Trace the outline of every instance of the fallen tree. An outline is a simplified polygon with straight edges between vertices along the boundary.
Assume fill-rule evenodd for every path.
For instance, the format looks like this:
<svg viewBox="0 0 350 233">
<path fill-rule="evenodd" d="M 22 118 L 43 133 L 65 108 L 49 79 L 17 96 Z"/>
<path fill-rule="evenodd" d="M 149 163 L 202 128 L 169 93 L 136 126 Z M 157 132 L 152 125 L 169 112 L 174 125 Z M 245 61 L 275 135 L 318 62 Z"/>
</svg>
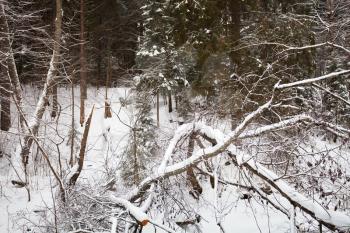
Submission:
<svg viewBox="0 0 350 233">
<path fill-rule="evenodd" d="M 284 181 L 280 179 L 278 175 L 257 162 L 253 157 L 249 156 L 243 151 L 237 148 L 234 144 L 240 140 L 260 136 L 266 133 L 287 129 L 298 124 L 322 126 L 326 130 L 344 138 L 349 138 L 350 131 L 340 126 L 321 121 L 304 114 L 294 116 L 276 123 L 248 130 L 247 129 L 251 122 L 257 118 L 263 112 L 272 108 L 273 97 L 266 103 L 253 112 L 247 115 L 242 122 L 231 133 L 225 134 L 218 130 L 201 123 L 192 123 L 181 126 L 175 134 L 168 147 L 158 169 L 153 174 L 142 181 L 139 186 L 122 199 L 132 202 L 136 201 L 148 191 L 151 185 L 168 178 L 182 173 L 188 171 L 188 168 L 193 167 L 202 162 L 208 159 L 225 154 L 228 154 L 237 167 L 252 173 L 270 185 L 275 191 L 289 202 L 289 207 L 268 199 L 258 187 L 254 186 L 257 193 L 267 200 L 283 213 L 294 219 L 290 213 L 295 213 L 295 208 L 299 208 L 302 212 L 307 214 L 319 223 L 320 227 L 324 226 L 333 231 L 346 232 L 350 230 L 350 217 L 344 213 L 337 211 L 332 211 L 328 210 L 314 199 L 306 196 L 299 192 Z M 179 162 L 170 165 L 168 164 L 175 150 L 177 145 L 181 139 L 192 134 L 200 135 L 212 144 L 211 146 L 194 151 L 191 156 Z M 323 76 L 318 78 L 314 78 L 287 84 L 275 84 L 275 90 L 279 90 L 296 87 L 300 85 L 306 85 L 326 79 L 348 73 L 348 71 L 344 71 Z"/>
</svg>

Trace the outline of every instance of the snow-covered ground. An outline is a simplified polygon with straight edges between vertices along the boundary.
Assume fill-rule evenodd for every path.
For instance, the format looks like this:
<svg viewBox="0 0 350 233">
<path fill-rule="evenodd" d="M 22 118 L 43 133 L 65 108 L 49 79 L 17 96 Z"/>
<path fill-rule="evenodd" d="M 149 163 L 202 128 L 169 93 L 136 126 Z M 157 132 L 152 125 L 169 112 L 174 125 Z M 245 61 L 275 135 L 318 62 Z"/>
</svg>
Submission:
<svg viewBox="0 0 350 233">
<path fill-rule="evenodd" d="M 117 157 L 121 156 L 124 147 L 127 142 L 129 130 L 130 129 L 126 126 L 132 122 L 133 106 L 121 107 L 120 98 L 129 98 L 129 90 L 125 88 L 119 88 L 111 89 L 109 96 L 112 102 L 113 117 L 109 119 L 104 119 L 104 89 L 97 90 L 94 88 L 88 88 L 88 100 L 86 103 L 86 118 L 89 113 L 93 105 L 95 105 L 95 109 L 89 134 L 85 164 L 79 181 L 92 183 L 97 182 L 101 182 L 107 170 L 109 163 L 118 161 Z M 14 188 L 10 183 L 11 182 L 9 159 L 3 157 L 0 162 L 0 232 L 27 232 L 31 230 L 28 223 L 23 226 L 26 216 L 34 216 L 42 213 L 46 206 L 52 207 L 52 194 L 50 181 L 55 182 L 48 169 L 41 166 L 31 167 L 31 174 L 37 174 L 31 177 L 30 187 L 31 193 L 31 201 L 27 202 L 28 197 L 25 189 Z M 60 115 L 57 130 L 54 122 L 51 118 L 48 110 L 41 125 L 41 130 L 39 137 L 42 141 L 46 143 L 48 152 L 53 151 L 57 154 L 57 150 L 52 146 L 56 143 L 59 146 L 62 164 L 67 165 L 70 157 L 70 149 L 69 134 L 71 127 L 71 108 L 72 104 L 71 99 L 71 88 L 59 88 L 59 92 Z M 26 110 L 29 117 L 39 95 L 41 91 L 35 87 L 26 86 L 24 90 L 24 101 Z M 18 137 L 3 134 L 1 140 L 12 140 L 7 148 L 1 149 L 11 156 L 18 154 Z M 74 88 L 75 122 L 76 129 L 80 139 L 83 129 L 79 123 L 79 88 Z M 17 114 L 13 107 L 12 115 L 14 122 L 12 126 L 17 126 L 15 114 Z M 79 141 L 77 138 L 75 145 L 75 156 L 78 153 Z M 46 162 L 39 156 L 39 164 L 43 165 Z M 58 168 L 57 158 L 51 158 Z M 34 146 L 33 153 L 33 157 L 38 155 Z M 16 127 L 13 127 L 10 131 L 16 133 Z M 23 213 L 31 213 L 24 216 Z M 104 137 L 109 137 L 108 141 Z"/>
<path fill-rule="evenodd" d="M 86 119 L 93 105 L 95 106 L 87 146 L 84 167 L 78 182 L 87 182 L 91 185 L 106 181 L 105 178 L 111 167 L 117 167 L 122 157 L 129 135 L 129 126 L 133 124 L 135 108 L 132 104 L 124 105 L 125 102 L 130 102 L 130 88 L 112 88 L 108 90 L 112 113 L 112 118 L 104 119 L 105 89 L 89 88 L 85 109 Z M 13 177 L 10 167 L 10 159 L 5 156 L 0 159 L 0 233 L 30 232 L 30 222 L 38 221 L 42 215 L 47 206 L 52 207 L 52 199 L 53 195 L 50 182 L 55 182 L 40 155 L 34 145 L 33 154 L 39 161 L 38 166 L 32 167 L 30 172 L 32 175 L 30 179 L 31 201 L 28 202 L 27 190 L 16 188 L 10 183 Z M 59 88 L 58 92 L 60 115 L 57 130 L 55 120 L 51 119 L 50 114 L 51 106 L 48 107 L 41 125 L 41 130 L 39 137 L 47 146 L 48 153 L 53 150 L 53 154 L 58 152 L 52 145 L 59 144 L 62 164 L 67 165 L 70 157 L 70 150 L 69 133 L 71 129 L 72 103 L 71 99 L 72 93 L 70 86 Z M 18 155 L 19 138 L 17 134 L 17 119 L 15 106 L 12 107 L 13 128 L 9 131 L 14 134 L 1 133 L 1 139 L 4 143 L 1 147 L 2 151 L 11 156 Z M 28 118 L 30 118 L 41 90 L 36 87 L 24 86 L 24 103 Z M 78 138 L 75 143 L 75 156 L 78 152 L 79 142 L 83 129 L 79 123 L 79 88 L 74 88 L 75 122 Z M 161 107 L 161 125 L 163 129 L 161 133 L 164 139 L 169 138 L 176 125 L 169 123 L 169 119 L 166 113 L 166 107 Z M 57 158 L 51 158 L 57 164 Z M 32 219 L 26 219 L 29 215 Z"/>
<path fill-rule="evenodd" d="M 130 126 L 135 119 L 133 119 L 135 111 L 133 104 L 124 105 L 126 99 L 131 99 L 130 90 L 126 88 L 114 88 L 109 90 L 109 99 L 111 100 L 112 118 L 104 119 L 104 89 L 89 88 L 86 106 L 86 116 L 95 104 L 95 111 L 93 115 L 89 136 L 85 164 L 78 182 L 86 182 L 92 185 L 99 185 L 114 172 L 113 168 L 117 168 L 123 156 L 123 152 L 128 140 Z M 199 201 L 189 198 L 188 202 L 202 218 L 200 225 L 202 232 L 209 233 L 222 232 L 216 222 L 220 220 L 222 228 L 227 232 L 251 233 L 260 232 L 282 233 L 290 231 L 290 222 L 287 217 L 271 207 L 261 200 L 254 197 L 249 200 L 241 200 L 242 190 L 234 187 L 227 188 L 220 198 L 216 201 L 216 193 L 207 182 L 203 183 L 204 192 Z M 32 152 L 37 166 L 31 165 L 31 181 L 30 185 L 31 195 L 31 201 L 27 202 L 27 193 L 25 189 L 14 188 L 10 183 L 11 179 L 9 160 L 4 157 L 0 159 L 0 233 L 34 232 L 32 226 L 45 225 L 45 221 L 54 222 L 53 214 L 56 208 L 53 204 L 54 192 L 51 188 L 55 182 L 39 153 L 34 148 Z M 59 100 L 61 110 L 57 129 L 55 120 L 52 120 L 48 113 L 43 120 L 39 137 L 44 143 L 49 154 L 56 155 L 58 147 L 61 157 L 61 162 L 65 167 L 69 162 L 70 152 L 69 134 L 71 127 L 72 112 L 71 111 L 71 88 L 60 88 L 58 93 L 60 93 Z M 176 113 L 169 114 L 165 105 L 161 100 L 159 139 L 168 142 L 177 126 L 177 121 L 171 123 L 169 119 L 174 119 Z M 26 96 L 25 101 L 26 110 L 29 117 L 40 91 L 35 87 L 26 86 L 24 91 Z M 10 146 L 0 149 L 12 156 L 16 155 L 19 141 L 17 136 L 1 133 L 1 139 L 12 143 L 2 143 Z M 75 123 L 79 139 L 83 130 L 79 123 L 79 88 L 74 88 L 75 113 Z M 164 231 L 149 224 L 142 231 L 149 233 Z M 151 211 L 150 215 L 157 220 L 156 211 Z M 58 169 L 58 158 L 51 157 Z M 16 127 L 12 127 L 11 132 L 16 133 Z M 176 231 L 185 232 L 179 226 Z M 15 109 L 12 109 L 14 121 L 15 119 Z M 238 172 L 234 169 L 227 172 Z M 79 148 L 75 148 L 75 156 Z"/>
</svg>

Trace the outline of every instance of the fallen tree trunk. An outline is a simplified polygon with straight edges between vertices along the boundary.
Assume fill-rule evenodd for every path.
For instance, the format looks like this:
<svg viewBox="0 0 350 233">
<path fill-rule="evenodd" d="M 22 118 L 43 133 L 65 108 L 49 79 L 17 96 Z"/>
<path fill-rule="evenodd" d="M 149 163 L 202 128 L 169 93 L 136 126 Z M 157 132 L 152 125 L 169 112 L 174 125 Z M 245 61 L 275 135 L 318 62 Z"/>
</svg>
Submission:
<svg viewBox="0 0 350 233">
<path fill-rule="evenodd" d="M 297 191 L 282 180 L 278 180 L 279 176 L 274 173 L 257 162 L 249 158 L 245 158 L 245 153 L 232 146 L 227 148 L 228 153 L 236 165 L 242 168 L 246 169 L 262 179 L 274 188 L 285 198 L 286 198 L 293 207 L 293 208 L 297 207 L 304 212 L 308 214 L 317 221 L 321 224 L 325 226 L 329 229 L 333 231 L 337 230 L 340 232 L 347 232 L 350 228 L 350 217 L 342 213 L 328 210 L 314 200 L 307 197 Z M 213 140 L 219 142 L 225 139 L 226 135 L 217 133 L 212 134 L 213 128 L 207 132 L 205 132 L 208 128 L 201 132 Z"/>
<path fill-rule="evenodd" d="M 246 169 L 259 177 L 265 181 L 275 189 L 285 198 L 286 198 L 293 207 L 297 207 L 312 217 L 321 224 L 332 230 L 337 230 L 340 232 L 345 232 L 350 229 L 350 218 L 346 215 L 342 213 L 333 211 L 327 211 L 319 204 L 299 193 L 282 180 L 277 180 L 278 176 L 252 159 L 245 158 L 244 153 L 233 146 L 232 143 L 243 138 L 258 136 L 264 133 L 282 129 L 295 124 L 302 122 L 308 123 L 313 122 L 310 117 L 302 115 L 277 123 L 268 126 L 264 126 L 252 131 L 243 132 L 249 122 L 264 109 L 268 106 L 260 108 L 251 114 L 238 126 L 236 130 L 227 135 L 206 125 L 200 124 L 196 124 L 193 130 L 194 132 L 204 136 L 212 143 L 217 145 L 202 150 L 196 151 L 192 156 L 178 163 L 169 166 L 165 166 L 171 155 L 167 153 L 161 165 L 162 169 L 158 169 L 158 173 L 143 180 L 139 187 L 131 192 L 127 199 L 133 201 L 139 198 L 150 186 L 154 182 L 171 177 L 186 171 L 188 167 L 193 166 L 205 160 L 226 152 L 228 152 L 236 164 L 241 168 Z M 176 134 L 173 136 L 179 139 L 189 132 L 183 129 L 188 129 L 189 125 L 183 125 L 181 129 L 182 135 Z M 167 151 L 173 151 L 177 142 L 173 141 Z M 247 118 L 251 120 L 248 122 Z"/>
</svg>

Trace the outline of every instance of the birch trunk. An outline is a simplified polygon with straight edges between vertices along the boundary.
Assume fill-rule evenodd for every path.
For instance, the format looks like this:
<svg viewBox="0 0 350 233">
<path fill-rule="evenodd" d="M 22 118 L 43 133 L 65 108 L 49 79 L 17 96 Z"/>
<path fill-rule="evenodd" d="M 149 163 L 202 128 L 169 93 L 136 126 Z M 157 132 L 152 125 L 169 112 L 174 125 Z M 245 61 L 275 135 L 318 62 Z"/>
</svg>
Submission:
<svg viewBox="0 0 350 233">
<path fill-rule="evenodd" d="M 159 90 L 157 90 L 156 98 L 156 102 L 157 116 L 157 126 L 159 129 L 160 125 L 160 111 L 159 106 L 160 108 L 159 103 Z"/>
<path fill-rule="evenodd" d="M 34 113 L 29 122 L 29 130 L 32 134 L 36 135 L 38 132 L 40 126 L 40 122 L 43 116 L 46 109 L 46 104 L 48 100 L 49 96 L 49 92 L 50 88 L 54 85 L 56 81 L 55 77 L 57 73 L 58 65 L 60 54 L 60 42 L 62 31 L 62 0 L 56 0 L 56 13 L 55 26 L 54 41 L 53 52 L 50 63 L 49 69 L 47 73 L 46 81 L 42 92 L 40 96 Z M 30 149 L 33 143 L 33 138 L 31 134 L 27 133 L 24 138 L 24 144 L 21 151 L 22 162 L 25 178 L 25 182 L 28 183 L 27 174 L 27 166 L 29 157 Z"/>
</svg>

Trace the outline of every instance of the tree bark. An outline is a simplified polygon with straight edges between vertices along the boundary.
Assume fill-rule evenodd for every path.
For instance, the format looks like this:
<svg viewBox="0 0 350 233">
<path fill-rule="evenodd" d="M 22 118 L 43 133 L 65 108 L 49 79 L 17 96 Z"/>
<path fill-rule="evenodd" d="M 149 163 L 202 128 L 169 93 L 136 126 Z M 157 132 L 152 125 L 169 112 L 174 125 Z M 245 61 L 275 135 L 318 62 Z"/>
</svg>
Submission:
<svg viewBox="0 0 350 233">
<path fill-rule="evenodd" d="M 72 102 L 71 111 L 72 116 L 71 117 L 71 131 L 72 129 L 71 138 L 70 153 L 70 157 L 69 164 L 72 168 L 75 162 L 74 157 L 74 148 L 75 130 L 75 115 L 74 111 L 75 107 L 74 90 L 74 82 L 73 75 L 72 73 L 71 86 L 71 98 Z"/>
<path fill-rule="evenodd" d="M 52 118 L 56 118 L 58 109 L 58 88 L 57 83 L 54 83 L 54 84 L 51 91 L 52 99 L 52 107 L 51 116 Z"/>
<path fill-rule="evenodd" d="M 8 80 L 11 84 L 11 91 L 13 91 L 15 100 L 23 113 L 24 114 L 23 110 L 22 97 L 22 90 L 20 84 L 16 66 L 13 52 L 10 41 L 9 34 L 9 28 L 8 23 L 6 17 L 4 4 L 0 4 L 0 32 L 4 34 L 5 35 L 1 37 L 1 47 L 5 55 L 7 53 L 6 64 L 7 65 L 3 66 L 3 67 L 7 73 L 9 80 Z M 19 118 L 22 130 L 24 130 L 23 118 L 21 114 Z"/>
<path fill-rule="evenodd" d="M 136 129 L 133 129 L 133 146 L 134 166 L 134 184 L 137 185 L 140 183 L 140 179 L 139 172 L 140 172 L 138 160 L 137 145 L 137 134 Z"/>
<path fill-rule="evenodd" d="M 7 67 L 4 65 L 0 63 L 0 84 L 1 112 L 1 116 L 0 129 L 4 131 L 8 131 L 11 125 L 10 104 L 11 104 L 10 97 L 11 99 L 10 84 L 10 80 L 8 77 L 7 71 Z M 6 26 L 6 21 L 5 14 L 1 12 L 3 12 L 3 5 L 1 5 L 2 9 L 1 8 L 0 23 L 0 48 L 5 48 L 5 50 L 9 50 L 6 44 L 7 39 Z M 6 56 L 1 54 L 0 55 L 0 61 L 7 60 Z M 4 33 L 6 34 L 3 37 L 1 34 Z"/>
<path fill-rule="evenodd" d="M 228 4 L 229 4 L 229 9 L 231 17 L 231 29 L 230 34 L 233 48 L 239 45 L 240 35 L 240 29 L 241 25 L 240 21 L 241 13 L 241 0 L 230 0 Z M 234 48 L 233 50 L 229 55 L 231 60 L 234 65 L 234 72 L 239 75 L 240 71 L 241 57 L 241 52 L 239 51 L 234 51 Z M 230 105 L 231 118 L 231 129 L 235 129 L 237 122 L 236 118 L 237 119 L 241 118 L 240 106 L 236 106 L 232 105 Z"/>
<path fill-rule="evenodd" d="M 110 52 L 108 52 L 108 56 L 107 73 L 106 85 L 105 90 L 105 113 L 104 115 L 105 119 L 110 118 L 112 117 L 111 106 L 111 104 L 108 99 L 108 90 L 110 86 L 111 80 L 112 71 L 111 64 L 111 56 Z M 108 47 L 110 47 L 109 45 Z"/>
<path fill-rule="evenodd" d="M 85 49 L 85 45 L 86 41 L 85 36 L 85 4 L 84 0 L 80 0 L 80 88 L 80 93 L 82 97 L 82 98 L 86 99 L 87 97 L 87 88 L 86 84 L 87 80 L 87 63 Z"/>
<path fill-rule="evenodd" d="M 233 41 L 233 46 L 237 46 L 239 44 L 240 34 L 240 29 L 241 25 L 240 21 L 241 13 L 241 0 L 230 0 L 229 3 L 229 8 L 232 22 L 231 23 L 231 34 L 230 32 L 231 38 L 232 43 Z M 235 64 L 236 68 L 237 69 L 240 64 L 241 60 L 241 55 L 239 51 L 232 51 L 230 54 L 231 61 Z"/>
<path fill-rule="evenodd" d="M 86 58 L 85 51 L 85 18 L 84 20 L 85 12 L 85 4 L 84 0 L 80 0 L 80 122 L 81 126 L 83 126 L 85 119 L 85 101 L 84 101 L 87 97 L 87 89 L 86 85 L 87 75 Z"/>
<path fill-rule="evenodd" d="M 0 64 L 0 75 L 1 75 L 0 80 L 0 84 L 1 90 L 0 89 L 1 104 L 1 120 L 0 129 L 4 131 L 8 131 L 10 129 L 11 125 L 11 117 L 10 108 L 11 102 L 10 97 L 11 99 L 10 84 L 9 80 L 10 81 L 7 77 L 7 74 L 5 75 L 6 70 L 4 66 Z"/>
<path fill-rule="evenodd" d="M 87 143 L 88 136 L 94 109 L 94 105 L 90 113 L 85 126 L 82 139 L 81 141 L 81 145 L 79 154 L 78 165 L 77 169 L 70 179 L 69 181 L 69 185 L 75 185 L 76 182 L 83 168 Z"/>
<path fill-rule="evenodd" d="M 159 90 L 157 90 L 156 99 L 156 103 L 157 107 L 156 105 L 157 111 L 157 126 L 159 129 L 160 123 L 160 110 L 159 106 L 160 108 L 159 103 Z"/>
<path fill-rule="evenodd" d="M 27 167 L 30 150 L 33 143 L 33 139 L 32 134 L 35 135 L 37 134 L 40 126 L 40 122 L 44 114 L 46 108 L 46 104 L 48 100 L 50 88 L 54 85 L 56 81 L 55 78 L 57 71 L 60 54 L 60 43 L 62 32 L 62 0 L 56 0 L 56 13 L 55 26 L 54 41 L 53 52 L 50 63 L 49 69 L 47 74 L 46 81 L 44 88 L 40 97 L 37 104 L 36 109 L 30 121 L 29 129 L 27 134 L 24 138 L 24 144 L 21 151 L 22 161 L 26 178 L 26 184 L 27 182 Z"/>
<path fill-rule="evenodd" d="M 198 181 L 193 170 L 193 167 L 191 166 L 189 167 L 188 167 L 186 172 L 188 181 L 192 187 L 194 192 L 195 193 L 191 193 L 194 198 L 198 199 L 203 190 Z M 194 132 L 190 135 L 188 147 L 187 158 L 189 158 L 192 156 L 194 149 L 194 145 L 196 136 Z"/>
<path fill-rule="evenodd" d="M 172 98 L 171 91 L 168 91 L 168 109 L 169 113 L 173 112 L 172 102 Z"/>
<path fill-rule="evenodd" d="M 80 95 L 80 123 L 81 127 L 83 126 L 85 119 L 85 101 L 82 95 Z M 80 90 L 81 92 L 81 88 L 80 86 Z"/>
</svg>

